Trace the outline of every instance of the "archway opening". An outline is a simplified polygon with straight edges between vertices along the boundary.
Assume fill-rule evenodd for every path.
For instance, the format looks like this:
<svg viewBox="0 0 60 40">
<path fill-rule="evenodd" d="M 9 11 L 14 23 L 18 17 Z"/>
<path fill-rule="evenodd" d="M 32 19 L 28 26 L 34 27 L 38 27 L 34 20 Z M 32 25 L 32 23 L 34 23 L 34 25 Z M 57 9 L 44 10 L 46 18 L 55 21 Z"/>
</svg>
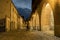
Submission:
<svg viewBox="0 0 60 40">
<path fill-rule="evenodd" d="M 44 4 L 42 9 L 41 18 L 41 30 L 45 33 L 49 34 L 50 36 L 50 34 L 54 35 L 54 20 L 53 11 L 49 3 L 45 4 L 47 5 Z"/>
</svg>

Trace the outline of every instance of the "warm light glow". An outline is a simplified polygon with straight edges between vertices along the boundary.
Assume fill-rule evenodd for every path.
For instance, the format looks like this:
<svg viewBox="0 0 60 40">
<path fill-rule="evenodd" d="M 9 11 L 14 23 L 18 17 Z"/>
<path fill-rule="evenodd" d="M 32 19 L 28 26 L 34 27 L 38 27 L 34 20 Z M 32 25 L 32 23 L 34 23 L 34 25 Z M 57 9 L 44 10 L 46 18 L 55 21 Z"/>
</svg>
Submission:
<svg viewBox="0 0 60 40">
<path fill-rule="evenodd" d="M 49 3 L 47 3 L 46 7 L 49 7 Z"/>
<path fill-rule="evenodd" d="M 60 0 L 57 1 L 59 2 L 57 2 L 59 5 L 60 7 Z"/>
<path fill-rule="evenodd" d="M 37 11 L 35 11 L 35 12 L 32 16 L 30 21 L 29 22 L 29 27 L 30 25 L 32 30 L 33 28 L 33 26 L 36 30 L 40 27 L 39 24 L 39 16 Z"/>
<path fill-rule="evenodd" d="M 53 11 L 49 3 L 47 3 L 46 6 L 42 5 L 44 6 L 42 10 L 41 21 L 41 27 L 42 31 L 46 32 L 47 30 L 48 32 L 48 33 L 52 33 L 53 34 L 52 30 L 53 32 L 54 30 L 54 22 Z M 50 31 L 51 31 L 52 32 L 50 32 Z"/>
</svg>

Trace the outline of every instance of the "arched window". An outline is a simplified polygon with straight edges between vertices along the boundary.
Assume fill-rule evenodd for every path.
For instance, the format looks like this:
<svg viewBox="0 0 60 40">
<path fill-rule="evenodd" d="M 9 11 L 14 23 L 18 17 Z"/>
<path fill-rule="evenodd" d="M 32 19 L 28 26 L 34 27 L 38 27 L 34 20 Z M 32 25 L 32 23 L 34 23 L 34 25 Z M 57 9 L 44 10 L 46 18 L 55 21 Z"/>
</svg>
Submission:
<svg viewBox="0 0 60 40">
<path fill-rule="evenodd" d="M 54 31 L 54 22 L 53 11 L 49 3 L 45 4 L 47 5 L 43 5 L 41 16 L 41 30 L 44 31 L 52 31 L 50 32 Z"/>
</svg>

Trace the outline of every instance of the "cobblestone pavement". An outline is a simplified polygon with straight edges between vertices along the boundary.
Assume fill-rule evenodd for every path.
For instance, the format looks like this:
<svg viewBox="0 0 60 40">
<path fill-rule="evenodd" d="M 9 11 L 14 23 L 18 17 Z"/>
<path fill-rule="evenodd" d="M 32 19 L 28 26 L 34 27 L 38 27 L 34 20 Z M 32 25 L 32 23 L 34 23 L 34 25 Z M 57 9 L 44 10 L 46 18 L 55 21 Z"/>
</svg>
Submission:
<svg viewBox="0 0 60 40">
<path fill-rule="evenodd" d="M 49 36 L 39 31 L 14 31 L 10 32 L 2 32 L 4 33 L 0 32 L 0 40 L 60 40 L 60 38 L 53 36 Z"/>
</svg>

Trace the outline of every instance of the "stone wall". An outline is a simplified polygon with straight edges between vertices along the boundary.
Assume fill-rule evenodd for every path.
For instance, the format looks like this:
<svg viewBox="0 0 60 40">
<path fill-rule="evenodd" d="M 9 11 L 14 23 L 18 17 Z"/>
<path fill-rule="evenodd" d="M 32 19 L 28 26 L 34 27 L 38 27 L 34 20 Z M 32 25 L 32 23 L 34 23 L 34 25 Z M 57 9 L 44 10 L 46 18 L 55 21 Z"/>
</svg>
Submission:
<svg viewBox="0 0 60 40">
<path fill-rule="evenodd" d="M 11 1 L 9 0 L 0 0 L 0 19 L 3 18 L 5 18 L 5 16 L 9 16 L 10 18 L 10 5 Z"/>
<path fill-rule="evenodd" d="M 36 10 L 32 15 L 29 21 L 29 25 L 30 29 L 35 29 L 36 30 L 40 29 L 39 18 L 38 12 Z"/>
</svg>

